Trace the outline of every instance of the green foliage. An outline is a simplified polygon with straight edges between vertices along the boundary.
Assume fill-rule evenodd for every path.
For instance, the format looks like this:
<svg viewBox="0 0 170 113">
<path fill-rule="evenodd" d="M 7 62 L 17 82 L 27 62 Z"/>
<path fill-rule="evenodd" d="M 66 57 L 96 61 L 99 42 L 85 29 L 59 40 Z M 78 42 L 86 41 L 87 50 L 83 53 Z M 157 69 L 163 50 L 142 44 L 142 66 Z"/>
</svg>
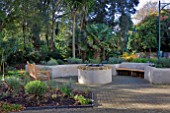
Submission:
<svg viewBox="0 0 170 113">
<path fill-rule="evenodd" d="M 48 88 L 47 84 L 44 82 L 37 80 L 33 81 L 32 81 L 28 83 L 25 85 L 25 89 L 26 93 L 30 94 L 34 94 L 36 96 L 41 96 L 47 92 Z"/>
<path fill-rule="evenodd" d="M 89 59 L 89 62 L 93 64 L 98 64 L 102 62 L 98 59 Z"/>
<path fill-rule="evenodd" d="M 72 89 L 68 86 L 64 84 L 64 85 L 61 86 L 60 90 L 64 95 L 68 96 L 72 95 Z"/>
<path fill-rule="evenodd" d="M 54 89 L 58 88 L 58 85 L 56 81 L 54 80 L 50 80 L 46 82 L 48 83 L 47 84 L 50 89 Z"/>
<path fill-rule="evenodd" d="M 71 96 L 73 93 L 72 94 L 73 88 L 72 89 L 73 85 L 72 87 L 73 83 L 73 82 L 70 78 L 69 82 L 66 83 L 61 86 L 60 91 L 67 96 Z"/>
<path fill-rule="evenodd" d="M 64 64 L 64 61 L 60 59 L 57 59 L 58 64 L 60 65 Z"/>
<path fill-rule="evenodd" d="M 88 24 L 86 28 L 87 36 L 87 41 L 90 51 L 89 51 L 92 56 L 93 54 L 93 59 L 103 60 L 107 59 L 105 58 L 107 53 L 113 49 L 114 45 L 114 37 L 115 37 L 113 33 L 112 34 L 112 29 L 108 26 L 104 24 Z"/>
<path fill-rule="evenodd" d="M 170 59 L 162 58 L 156 62 L 156 67 L 159 68 L 170 68 Z"/>
<path fill-rule="evenodd" d="M 82 59 L 76 58 L 68 58 L 67 63 L 70 64 L 81 64 L 82 63 Z"/>
<path fill-rule="evenodd" d="M 20 80 L 18 80 L 20 79 L 15 77 L 11 76 L 13 77 L 6 78 L 6 82 L 14 92 L 15 93 L 17 93 L 21 87 L 22 85 Z"/>
<path fill-rule="evenodd" d="M 28 57 L 30 61 L 37 61 L 38 62 L 42 60 L 40 58 L 42 57 L 39 51 L 33 51 L 28 54 L 27 55 L 27 59 Z"/>
<path fill-rule="evenodd" d="M 108 64 L 117 64 L 121 63 L 125 61 L 123 58 L 118 58 L 110 57 L 108 60 Z"/>
<path fill-rule="evenodd" d="M 131 62 L 142 63 L 147 63 L 148 61 L 148 59 L 144 58 L 134 58 L 136 59 L 132 59 Z"/>
<path fill-rule="evenodd" d="M 75 95 L 74 98 L 77 102 L 78 101 L 83 105 L 89 104 L 93 102 L 92 101 L 91 99 L 88 99 L 81 95 Z"/>
<path fill-rule="evenodd" d="M 156 58 L 152 58 L 148 59 L 148 61 L 155 64 L 157 61 L 158 63 L 158 59 Z"/>
<path fill-rule="evenodd" d="M 0 111 L 3 113 L 11 112 L 24 110 L 24 107 L 22 105 L 16 104 L 12 104 L 4 102 L 0 102 Z"/>
<path fill-rule="evenodd" d="M 45 64 L 50 65 L 58 65 L 58 63 L 56 59 L 50 58 L 50 60 Z"/>
</svg>

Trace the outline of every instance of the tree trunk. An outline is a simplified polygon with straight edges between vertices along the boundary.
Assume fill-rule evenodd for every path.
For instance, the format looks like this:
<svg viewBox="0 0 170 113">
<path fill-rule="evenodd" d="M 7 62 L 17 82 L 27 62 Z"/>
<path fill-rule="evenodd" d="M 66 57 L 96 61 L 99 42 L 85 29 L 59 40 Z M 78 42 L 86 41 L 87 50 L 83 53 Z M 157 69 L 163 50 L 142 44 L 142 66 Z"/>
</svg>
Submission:
<svg viewBox="0 0 170 113">
<path fill-rule="evenodd" d="M 47 43 L 47 47 L 50 48 L 49 46 L 49 42 L 48 35 L 49 35 L 48 30 L 45 35 L 46 43 Z"/>
<path fill-rule="evenodd" d="M 86 59 L 86 51 L 85 50 L 81 50 L 81 52 L 82 62 L 84 63 Z"/>
<path fill-rule="evenodd" d="M 50 42 L 50 49 L 51 51 L 55 51 L 55 43 L 54 39 L 55 35 L 55 12 L 53 12 L 52 17 L 52 21 L 51 30 L 52 30 Z"/>
<path fill-rule="evenodd" d="M 75 23 L 76 13 L 74 12 L 72 16 L 72 55 L 74 59 L 75 57 Z"/>
<path fill-rule="evenodd" d="M 104 48 L 101 49 L 102 55 L 102 61 L 104 61 L 106 59 L 105 50 Z"/>
</svg>

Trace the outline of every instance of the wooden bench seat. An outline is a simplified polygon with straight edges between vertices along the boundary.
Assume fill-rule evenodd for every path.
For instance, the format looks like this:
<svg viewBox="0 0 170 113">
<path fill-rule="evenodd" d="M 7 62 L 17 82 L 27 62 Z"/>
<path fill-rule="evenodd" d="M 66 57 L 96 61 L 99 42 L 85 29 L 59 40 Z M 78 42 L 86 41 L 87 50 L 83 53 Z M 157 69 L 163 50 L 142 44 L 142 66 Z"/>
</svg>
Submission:
<svg viewBox="0 0 170 113">
<path fill-rule="evenodd" d="M 131 72 L 130 73 L 130 75 L 133 76 L 138 76 L 143 78 L 144 76 L 144 70 L 140 69 L 126 68 L 116 68 L 116 71 L 120 72 L 125 71 Z"/>
</svg>

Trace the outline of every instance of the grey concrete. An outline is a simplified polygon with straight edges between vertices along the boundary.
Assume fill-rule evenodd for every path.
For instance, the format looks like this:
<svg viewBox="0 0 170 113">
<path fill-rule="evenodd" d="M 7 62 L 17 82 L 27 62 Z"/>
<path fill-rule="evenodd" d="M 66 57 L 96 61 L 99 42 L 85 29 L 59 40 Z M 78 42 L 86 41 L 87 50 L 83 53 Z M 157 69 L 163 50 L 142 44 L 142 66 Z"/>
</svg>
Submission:
<svg viewBox="0 0 170 113">
<path fill-rule="evenodd" d="M 78 85 L 76 82 L 77 82 L 77 78 L 72 78 L 75 82 L 75 87 L 82 88 L 82 89 L 85 87 L 93 91 L 95 96 L 95 107 L 93 108 L 89 108 L 69 109 L 55 109 L 41 110 L 23 111 L 20 113 L 170 113 L 170 85 L 153 85 L 141 78 L 134 77 L 120 76 L 114 76 L 111 84 L 96 86 L 92 86 Z M 59 78 L 55 80 L 62 83 L 69 81 L 68 80 L 70 79 L 66 78 Z"/>
<path fill-rule="evenodd" d="M 145 79 L 149 81 L 150 83 L 157 84 L 170 84 L 170 69 L 168 68 L 159 68 L 151 67 L 147 66 L 145 69 L 144 78 Z"/>
<path fill-rule="evenodd" d="M 111 83 L 112 81 L 112 68 L 109 66 L 103 66 L 101 67 L 94 67 L 85 69 L 79 68 L 78 69 L 78 82 L 81 84 L 94 84 L 92 85 L 98 84 L 98 85 Z"/>
<path fill-rule="evenodd" d="M 112 75 L 114 76 L 118 75 L 117 74 L 116 68 L 125 68 L 140 69 L 145 70 L 144 75 L 144 79 L 148 80 L 150 83 L 159 84 L 170 84 L 170 70 L 169 68 L 165 68 L 161 69 L 162 68 L 149 67 L 149 63 L 133 63 L 123 62 L 125 63 L 117 64 L 106 64 L 107 66 L 111 66 L 112 68 Z M 86 65 L 84 64 L 73 64 L 71 65 L 63 65 L 49 66 L 37 65 L 36 64 L 37 68 L 41 68 L 46 69 L 51 71 L 51 75 L 53 79 L 58 78 L 56 77 L 61 77 L 76 76 L 78 75 L 78 71 L 77 67 L 80 65 Z M 26 65 L 26 69 L 27 71 L 27 67 Z"/>
</svg>

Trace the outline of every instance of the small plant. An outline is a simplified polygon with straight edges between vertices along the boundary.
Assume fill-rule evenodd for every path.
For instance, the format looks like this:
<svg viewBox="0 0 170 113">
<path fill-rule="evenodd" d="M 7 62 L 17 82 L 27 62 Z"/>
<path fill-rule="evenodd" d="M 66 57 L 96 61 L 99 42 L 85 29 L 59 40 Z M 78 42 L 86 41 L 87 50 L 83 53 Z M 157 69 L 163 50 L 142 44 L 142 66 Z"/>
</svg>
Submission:
<svg viewBox="0 0 170 113">
<path fill-rule="evenodd" d="M 159 68 L 170 68 L 170 59 L 162 58 L 156 62 L 156 67 Z"/>
<path fill-rule="evenodd" d="M 74 98 L 75 100 L 80 102 L 80 104 L 84 105 L 92 103 L 92 100 L 90 99 L 88 99 L 81 95 L 75 95 Z"/>
<path fill-rule="evenodd" d="M 128 60 L 138 58 L 136 57 L 138 56 L 133 53 L 130 54 L 126 52 L 124 52 L 122 56 L 122 58 Z"/>
<path fill-rule="evenodd" d="M 48 83 L 47 84 L 50 89 L 54 89 L 58 88 L 58 85 L 56 81 L 54 80 L 50 80 L 46 82 Z"/>
<path fill-rule="evenodd" d="M 143 63 L 147 63 L 148 61 L 148 59 L 144 58 L 135 58 L 130 60 L 132 61 L 130 62 Z"/>
<path fill-rule="evenodd" d="M 72 94 L 72 88 L 65 84 L 63 84 L 60 89 L 61 92 L 66 96 L 71 96 Z"/>
<path fill-rule="evenodd" d="M 0 112 L 5 113 L 9 112 L 20 111 L 25 109 L 22 105 L 16 104 L 12 104 L 4 102 L 0 102 Z"/>
<path fill-rule="evenodd" d="M 57 94 L 52 94 L 51 98 L 52 96 L 52 99 L 56 99 L 57 98 Z"/>
<path fill-rule="evenodd" d="M 14 92 L 15 93 L 17 93 L 22 86 L 21 81 L 20 82 L 19 78 L 13 77 L 14 76 L 7 78 L 6 77 L 6 82 Z"/>
<path fill-rule="evenodd" d="M 26 93 L 30 94 L 34 94 L 35 96 L 39 97 L 46 93 L 48 89 L 48 88 L 47 84 L 41 81 L 37 80 L 33 81 L 32 81 L 26 84 L 24 88 L 25 88 Z"/>
<path fill-rule="evenodd" d="M 43 65 L 46 65 L 48 63 L 45 61 L 41 61 L 39 62 Z"/>
<path fill-rule="evenodd" d="M 50 58 L 50 59 L 47 63 L 47 65 L 58 65 L 58 64 L 57 60 L 56 60 L 52 58 Z"/>
<path fill-rule="evenodd" d="M 89 62 L 94 64 L 98 64 L 102 62 L 101 61 L 97 59 L 89 59 Z"/>
<path fill-rule="evenodd" d="M 64 61 L 60 60 L 62 59 L 57 59 L 58 64 L 60 65 L 64 64 Z"/>
<path fill-rule="evenodd" d="M 110 57 L 108 60 L 108 64 L 117 64 L 121 63 L 125 61 L 123 58 L 118 58 Z"/>
<path fill-rule="evenodd" d="M 68 96 L 72 96 L 73 92 L 72 93 L 73 89 L 73 80 L 71 78 L 69 81 L 61 86 L 60 90 L 64 95 Z"/>
<path fill-rule="evenodd" d="M 70 64 L 81 64 L 82 63 L 82 59 L 76 58 L 68 58 L 67 63 Z"/>
</svg>

